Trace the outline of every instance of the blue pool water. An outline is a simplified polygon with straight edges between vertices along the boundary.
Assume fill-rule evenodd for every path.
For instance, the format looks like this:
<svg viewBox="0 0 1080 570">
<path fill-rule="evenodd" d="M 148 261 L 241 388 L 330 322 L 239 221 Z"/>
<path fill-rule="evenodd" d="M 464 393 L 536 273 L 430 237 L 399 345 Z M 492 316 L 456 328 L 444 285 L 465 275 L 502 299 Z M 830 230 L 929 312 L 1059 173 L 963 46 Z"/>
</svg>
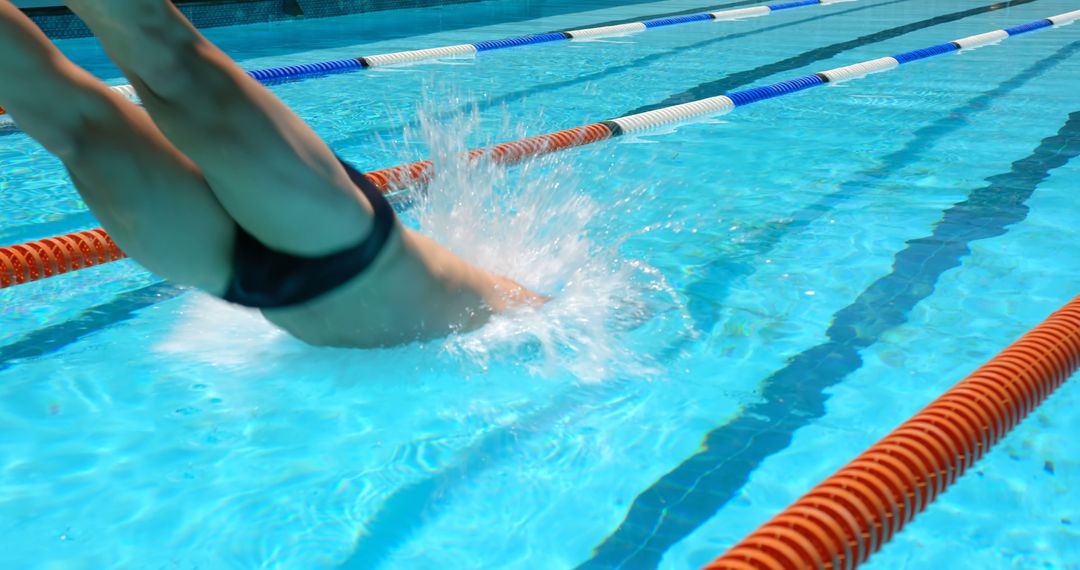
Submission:
<svg viewBox="0 0 1080 570">
<path fill-rule="evenodd" d="M 310 348 L 288 338 L 252 313 L 164 283 L 129 260 L 0 292 L 0 568 L 695 568 L 715 557 L 1078 293 L 1080 144 L 1080 26 L 1067 26 L 738 109 L 727 115 L 592 145 L 505 170 L 443 162 L 428 198 L 402 216 L 470 259 L 557 297 L 544 310 L 506 315 L 478 332 L 422 345 L 367 351 Z M 594 122 L 664 103 L 679 103 L 914 49 L 1074 10 L 1076 2 L 862 0 L 742 21 L 689 24 L 623 37 L 551 44 L 275 85 L 271 87 L 344 157 L 366 170 Z M 1080 569 L 1080 391 L 1074 378 L 872 560 L 868 568 Z M 685 0 L 630 4 L 591 0 L 520 15 L 492 2 L 208 31 L 208 35 L 248 69 L 478 41 L 720 6 Z M 0 134 L 0 245 L 96 227 L 57 161 L 22 134 Z M 124 82 L 89 39 L 60 42 L 70 56 L 110 83 Z"/>
</svg>

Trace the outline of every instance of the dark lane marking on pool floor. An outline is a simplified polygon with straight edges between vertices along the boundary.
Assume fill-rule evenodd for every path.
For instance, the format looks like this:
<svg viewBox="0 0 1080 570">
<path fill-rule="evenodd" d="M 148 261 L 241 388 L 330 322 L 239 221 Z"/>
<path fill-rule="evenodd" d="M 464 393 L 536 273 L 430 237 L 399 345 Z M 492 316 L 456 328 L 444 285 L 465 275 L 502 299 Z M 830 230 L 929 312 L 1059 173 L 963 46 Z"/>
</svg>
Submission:
<svg viewBox="0 0 1080 570">
<path fill-rule="evenodd" d="M 0 371 L 10 368 L 21 360 L 41 357 L 55 353 L 89 335 L 133 318 L 137 315 L 138 311 L 181 295 L 186 289 L 165 283 L 158 283 L 120 294 L 113 301 L 88 308 L 72 319 L 36 330 L 21 337 L 12 343 L 0 346 Z"/>
<path fill-rule="evenodd" d="M 762 260 L 783 238 L 834 211 L 837 207 L 858 195 L 869 185 L 880 183 L 892 173 L 915 163 L 926 155 L 932 145 L 968 125 L 971 116 L 985 109 L 996 100 L 1023 86 L 1076 54 L 1080 49 L 1080 40 L 1061 48 L 1049 56 L 1037 61 L 1012 78 L 956 107 L 943 112 L 941 118 L 914 131 L 910 140 L 901 148 L 882 157 L 878 165 L 859 172 L 841 184 L 837 190 L 794 212 L 788 219 L 762 228 L 740 243 L 739 254 L 714 259 L 701 266 L 702 277 L 690 282 L 684 289 L 691 295 L 688 309 L 697 329 L 702 332 L 709 332 L 716 324 L 722 309 L 722 301 L 735 280 L 751 275 Z"/>
<path fill-rule="evenodd" d="M 882 179 L 886 174 L 916 162 L 929 152 L 934 143 L 967 125 L 965 117 L 987 108 L 995 101 L 1028 83 L 1080 51 L 1079 40 L 1034 63 L 1003 83 L 945 112 L 943 118 L 917 130 L 904 147 L 883 157 L 881 164 L 856 175 L 856 179 L 843 184 L 837 192 L 799 210 L 788 223 L 771 228 L 744 245 L 748 254 L 718 259 L 708 264 L 709 284 L 703 294 L 709 296 L 712 304 L 708 308 L 691 306 L 691 313 L 700 330 L 710 330 L 733 281 L 753 272 L 755 265 L 750 258 L 763 256 L 787 235 L 802 228 L 860 192 L 866 185 Z M 339 568 L 346 570 L 375 567 L 423 526 L 424 521 L 437 514 L 441 503 L 463 483 L 474 480 L 477 475 L 498 464 L 488 459 L 512 454 L 516 440 L 494 432 L 459 452 L 464 460 L 424 479 L 409 484 L 395 491 L 366 523 L 352 556 Z M 546 408 L 504 430 L 517 433 L 537 433 L 552 409 L 565 410 L 576 404 L 565 399 L 558 399 Z M 582 400 L 586 403 L 605 397 L 606 391 Z M 677 353 L 683 344 L 666 352 Z"/>
<path fill-rule="evenodd" d="M 930 236 L 909 240 L 906 248 L 895 255 L 892 272 L 873 283 L 850 305 L 837 312 L 826 334 L 830 340 L 790 358 L 786 366 L 763 381 L 762 401 L 748 405 L 734 420 L 708 432 L 699 451 L 669 472 L 635 499 L 621 526 L 597 547 L 592 557 L 577 568 L 581 570 L 628 568 L 636 570 L 656 567 L 667 550 L 709 520 L 741 488 L 764 459 L 788 447 L 796 430 L 825 415 L 825 389 L 835 385 L 862 365 L 860 351 L 874 344 L 884 333 L 905 323 L 910 309 L 933 293 L 938 278 L 970 253 L 969 243 L 1006 234 L 1008 226 L 1023 221 L 1030 209 L 1024 204 L 1044 178 L 1080 153 L 1080 111 L 1074 111 L 1057 133 L 1044 139 L 1030 155 L 1013 163 L 1009 172 L 986 178 L 987 185 L 972 192 L 967 199 L 947 209 Z"/>
<path fill-rule="evenodd" d="M 596 402 L 609 399 L 616 393 L 625 393 L 627 383 L 617 380 L 609 383 L 581 386 L 557 394 L 551 401 L 508 426 L 501 426 L 485 434 L 456 454 L 464 459 L 429 476 L 399 487 L 383 501 L 379 508 L 364 524 L 353 551 L 345 561 L 338 566 L 338 570 L 364 570 L 378 567 L 397 548 L 423 527 L 425 522 L 436 518 L 449 496 L 465 485 L 472 484 L 478 474 L 502 464 L 502 460 L 520 450 L 520 443 L 524 434 L 547 433 L 551 427 L 570 417 L 577 417 L 593 412 L 604 405 Z"/>
</svg>

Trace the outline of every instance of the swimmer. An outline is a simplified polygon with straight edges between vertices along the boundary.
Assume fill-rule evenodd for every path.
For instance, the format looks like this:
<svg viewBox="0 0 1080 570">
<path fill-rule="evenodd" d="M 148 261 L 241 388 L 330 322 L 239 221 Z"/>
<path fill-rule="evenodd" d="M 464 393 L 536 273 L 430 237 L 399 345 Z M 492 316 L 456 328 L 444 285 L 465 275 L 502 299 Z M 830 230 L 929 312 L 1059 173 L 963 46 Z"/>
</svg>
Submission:
<svg viewBox="0 0 1080 570">
<path fill-rule="evenodd" d="M 494 314 L 514 306 L 542 303 L 545 299 L 511 280 L 472 266 L 440 245 L 400 224 L 388 202 L 366 177 L 345 165 L 297 115 L 201 35 L 169 0 L 71 0 L 65 4 L 87 24 L 139 95 L 144 107 L 138 107 L 69 61 L 10 0 L 0 1 L 0 104 L 25 132 L 62 160 L 84 201 L 118 245 L 137 262 L 172 282 L 195 287 L 231 302 L 260 309 L 267 319 L 296 337 L 314 345 L 361 347 L 395 345 L 478 328 Z"/>
</svg>

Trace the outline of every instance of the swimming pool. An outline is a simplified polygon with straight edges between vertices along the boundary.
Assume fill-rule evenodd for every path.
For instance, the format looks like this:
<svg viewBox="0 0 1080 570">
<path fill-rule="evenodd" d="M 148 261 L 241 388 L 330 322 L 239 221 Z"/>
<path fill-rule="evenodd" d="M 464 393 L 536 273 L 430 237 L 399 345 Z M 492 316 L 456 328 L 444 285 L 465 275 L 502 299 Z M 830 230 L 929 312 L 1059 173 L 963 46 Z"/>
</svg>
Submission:
<svg viewBox="0 0 1080 570">
<path fill-rule="evenodd" d="M 1076 294 L 1079 273 L 1075 149 L 1080 27 L 1071 26 L 748 107 L 730 115 L 590 145 L 507 170 L 443 166 L 426 202 L 404 214 L 463 254 L 559 297 L 544 312 L 505 318 L 477 333 L 427 345 L 376 351 L 312 349 L 289 340 L 249 313 L 164 284 L 127 261 L 2 291 L 0 560 L 14 567 L 691 568 L 704 564 Z M 1075 3 L 1042 0 L 1012 4 L 886 0 L 807 8 L 744 21 L 689 24 L 625 37 L 558 43 L 281 84 L 271 87 L 345 157 L 366 170 L 606 119 L 667 101 L 721 94 L 1076 10 Z M 869 563 L 871 567 L 1070 568 L 1079 566 L 1076 384 L 1067 385 Z M 468 42 L 718 6 L 681 0 L 620 7 L 584 1 L 578 14 L 484 25 L 486 2 L 442 8 L 452 21 L 475 17 L 476 27 L 409 30 L 412 11 L 207 31 L 248 69 Z M 0 243 L 14 243 L 95 226 L 56 161 L 19 133 L 0 136 Z M 91 42 L 72 39 L 61 47 L 101 77 L 121 83 Z"/>
</svg>

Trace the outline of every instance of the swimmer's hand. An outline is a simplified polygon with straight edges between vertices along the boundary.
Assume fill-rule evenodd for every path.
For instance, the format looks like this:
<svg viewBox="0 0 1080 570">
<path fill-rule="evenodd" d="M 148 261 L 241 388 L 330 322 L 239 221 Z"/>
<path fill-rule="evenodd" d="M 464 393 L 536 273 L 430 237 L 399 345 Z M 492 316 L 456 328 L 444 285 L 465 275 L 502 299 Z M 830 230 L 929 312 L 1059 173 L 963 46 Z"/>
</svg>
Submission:
<svg viewBox="0 0 1080 570">
<path fill-rule="evenodd" d="M 506 277 L 490 274 L 494 284 L 495 299 L 488 300 L 494 310 L 500 312 L 512 308 L 522 306 L 540 306 L 550 301 L 550 297 L 533 292 L 511 279 Z"/>
</svg>

